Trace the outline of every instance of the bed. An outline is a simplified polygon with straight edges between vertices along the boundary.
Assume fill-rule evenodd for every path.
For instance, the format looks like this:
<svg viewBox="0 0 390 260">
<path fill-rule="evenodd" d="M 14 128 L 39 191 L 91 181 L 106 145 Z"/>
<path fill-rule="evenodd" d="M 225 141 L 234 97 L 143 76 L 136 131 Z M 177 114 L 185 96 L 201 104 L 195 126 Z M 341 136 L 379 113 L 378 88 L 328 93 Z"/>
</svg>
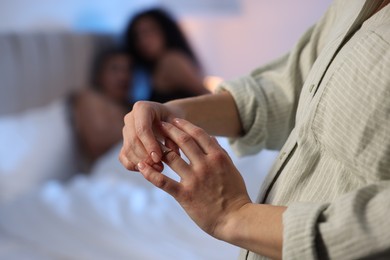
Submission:
<svg viewBox="0 0 390 260">
<path fill-rule="evenodd" d="M 105 35 L 81 35 L 69 33 L 56 34 L 0 35 L 0 56 L 5 58 L 0 59 L 0 78 L 5 78 L 0 84 L 1 93 L 0 108 L 0 259 L 237 259 L 238 248 L 212 238 L 199 229 L 186 215 L 174 199 L 145 181 L 139 173 L 126 171 L 117 159 L 121 144 L 117 145 L 99 159 L 88 175 L 80 172 L 76 174 L 74 144 L 72 132 L 68 125 L 63 95 L 72 89 L 86 86 L 89 58 L 100 47 L 113 41 L 113 37 Z M 231 152 L 226 139 L 218 138 L 219 142 L 227 151 L 244 177 L 250 196 L 254 199 L 258 189 L 277 153 L 266 151 L 252 157 L 238 158 Z M 170 169 L 165 168 L 164 174 L 178 178 Z"/>
</svg>

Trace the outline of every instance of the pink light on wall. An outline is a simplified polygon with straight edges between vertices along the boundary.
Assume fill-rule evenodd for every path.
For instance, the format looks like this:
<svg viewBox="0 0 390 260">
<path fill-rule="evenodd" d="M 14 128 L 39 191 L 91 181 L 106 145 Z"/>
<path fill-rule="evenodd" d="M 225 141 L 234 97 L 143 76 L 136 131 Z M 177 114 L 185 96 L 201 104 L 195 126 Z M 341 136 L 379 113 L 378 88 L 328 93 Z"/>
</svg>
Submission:
<svg viewBox="0 0 390 260">
<path fill-rule="evenodd" d="M 219 76 L 226 79 L 230 79 L 248 73 L 253 69 L 282 55 L 290 50 L 302 34 L 321 17 L 332 0 L 319 1 L 301 0 L 288 1 L 276 0 L 272 1 L 262 0 L 241 0 L 241 12 L 230 15 L 220 15 L 186 16 L 182 17 L 182 26 L 188 34 L 208 74 Z"/>
</svg>

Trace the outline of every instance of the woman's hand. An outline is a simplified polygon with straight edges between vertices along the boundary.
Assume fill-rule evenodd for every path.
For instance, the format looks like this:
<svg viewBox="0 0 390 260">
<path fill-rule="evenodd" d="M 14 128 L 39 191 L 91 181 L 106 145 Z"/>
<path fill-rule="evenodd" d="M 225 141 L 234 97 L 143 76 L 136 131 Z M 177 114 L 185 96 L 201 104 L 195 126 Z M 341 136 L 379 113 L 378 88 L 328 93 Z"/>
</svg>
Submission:
<svg viewBox="0 0 390 260">
<path fill-rule="evenodd" d="M 142 101 L 135 104 L 132 111 L 125 116 L 125 126 L 123 129 L 123 135 L 124 143 L 119 158 L 122 164 L 129 170 L 137 170 L 137 163 L 144 162 L 153 166 L 157 171 L 162 171 L 163 167 L 161 160 L 163 155 L 158 140 L 162 135 L 160 126 L 162 121 L 171 122 L 173 118 L 184 118 L 201 127 L 210 133 L 223 136 L 238 136 L 242 130 L 234 100 L 232 96 L 225 91 L 218 94 L 203 95 L 191 98 L 174 100 L 164 104 Z M 177 146 L 167 138 L 164 145 L 173 150 L 177 150 Z"/>
<path fill-rule="evenodd" d="M 229 219 L 245 205 L 251 202 L 242 177 L 231 161 L 228 155 L 218 143 L 214 137 L 210 137 L 205 131 L 182 119 L 173 119 L 172 124 L 164 122 L 161 123 L 161 133 L 178 145 L 190 161 L 189 165 L 175 151 L 168 151 L 163 157 L 163 161 L 177 173 L 181 179 L 179 183 L 175 181 L 157 171 L 146 162 L 139 162 L 138 168 L 145 178 L 153 184 L 172 195 L 181 205 L 192 219 L 205 231 L 213 236 L 221 239 L 224 227 L 227 223 Z"/>
<path fill-rule="evenodd" d="M 124 117 L 125 124 L 123 131 L 123 146 L 119 155 L 119 159 L 124 166 L 129 170 L 138 171 L 137 163 L 144 162 L 152 166 L 158 171 L 163 171 L 163 166 L 161 162 L 163 153 L 162 152 L 158 140 L 162 135 L 160 126 L 162 121 L 171 121 L 173 117 L 181 116 L 179 109 L 176 109 L 172 106 L 162 104 L 153 102 L 140 101 L 135 104 L 132 111 Z M 177 150 L 174 144 L 168 141 L 166 145 L 173 150 Z"/>
<path fill-rule="evenodd" d="M 157 103 L 145 102 L 137 103 L 133 111 L 125 117 L 124 142 L 120 157 L 123 164 L 130 170 L 138 169 L 148 181 L 172 195 L 178 201 L 188 214 L 204 231 L 217 238 L 246 249 L 271 258 L 281 258 L 282 250 L 282 215 L 286 208 L 268 205 L 251 203 L 243 179 L 226 152 L 220 146 L 217 141 L 202 129 L 182 119 L 174 119 L 184 114 L 199 125 L 206 128 L 210 132 L 235 136 L 240 128 L 236 116 L 232 111 L 234 107 L 229 95 L 221 94 L 217 95 L 208 95 L 163 105 Z M 155 163 L 151 158 L 151 151 L 159 151 L 162 160 L 180 176 L 180 182 L 175 181 L 159 172 L 162 170 L 162 164 Z M 163 153 L 156 138 L 157 134 L 165 139 L 168 147 Z M 184 152 L 190 162 L 188 163 L 179 156 L 178 147 Z"/>
</svg>

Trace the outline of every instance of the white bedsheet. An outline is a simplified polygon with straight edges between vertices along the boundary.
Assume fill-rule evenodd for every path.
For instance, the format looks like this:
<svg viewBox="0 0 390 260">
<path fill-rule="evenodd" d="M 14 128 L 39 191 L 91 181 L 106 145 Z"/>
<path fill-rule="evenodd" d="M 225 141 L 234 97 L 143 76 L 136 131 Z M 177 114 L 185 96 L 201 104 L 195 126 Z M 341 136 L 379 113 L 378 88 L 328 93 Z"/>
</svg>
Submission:
<svg viewBox="0 0 390 260">
<path fill-rule="evenodd" d="M 73 134 L 69 123 L 65 101 L 66 100 L 62 99 L 54 102 L 44 107 L 39 108 L 12 115 L 0 117 L 0 201 L 2 201 L 14 198 L 49 179 L 61 179 L 65 178 L 76 171 L 75 162 L 75 150 Z"/>
<path fill-rule="evenodd" d="M 120 144 L 99 160 L 90 176 L 78 175 L 66 183 L 54 180 L 46 180 L 41 184 L 26 190 L 24 194 L 19 193 L 17 198 L 4 201 L 0 206 L 0 259 L 130 259 L 237 259 L 238 248 L 212 238 L 199 229 L 183 211 L 174 199 L 145 181 L 139 173 L 129 172 L 122 167 L 117 159 Z M 264 152 L 254 157 L 238 159 L 231 153 L 226 139 L 218 138 L 221 143 L 231 155 L 246 181 L 250 195 L 254 198 L 266 172 L 272 163 L 276 153 Z M 176 175 L 167 167 L 163 172 L 171 177 Z M 28 166 L 23 172 L 28 175 Z M 0 184 L 2 176 L 0 171 Z"/>
</svg>

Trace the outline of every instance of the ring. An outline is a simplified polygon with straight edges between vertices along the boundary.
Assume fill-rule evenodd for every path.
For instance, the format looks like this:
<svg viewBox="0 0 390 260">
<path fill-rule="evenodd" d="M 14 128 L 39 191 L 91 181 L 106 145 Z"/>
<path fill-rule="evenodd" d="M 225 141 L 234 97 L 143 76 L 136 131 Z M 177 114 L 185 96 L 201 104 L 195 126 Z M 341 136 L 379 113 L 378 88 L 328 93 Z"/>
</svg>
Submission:
<svg viewBox="0 0 390 260">
<path fill-rule="evenodd" d="M 165 156 L 169 153 L 173 151 L 172 149 L 167 149 L 169 150 L 164 150 L 163 152 L 163 156 Z"/>
<path fill-rule="evenodd" d="M 168 153 L 173 151 L 173 150 L 160 143 L 159 144 L 163 154 L 163 156 L 167 155 Z"/>
</svg>

